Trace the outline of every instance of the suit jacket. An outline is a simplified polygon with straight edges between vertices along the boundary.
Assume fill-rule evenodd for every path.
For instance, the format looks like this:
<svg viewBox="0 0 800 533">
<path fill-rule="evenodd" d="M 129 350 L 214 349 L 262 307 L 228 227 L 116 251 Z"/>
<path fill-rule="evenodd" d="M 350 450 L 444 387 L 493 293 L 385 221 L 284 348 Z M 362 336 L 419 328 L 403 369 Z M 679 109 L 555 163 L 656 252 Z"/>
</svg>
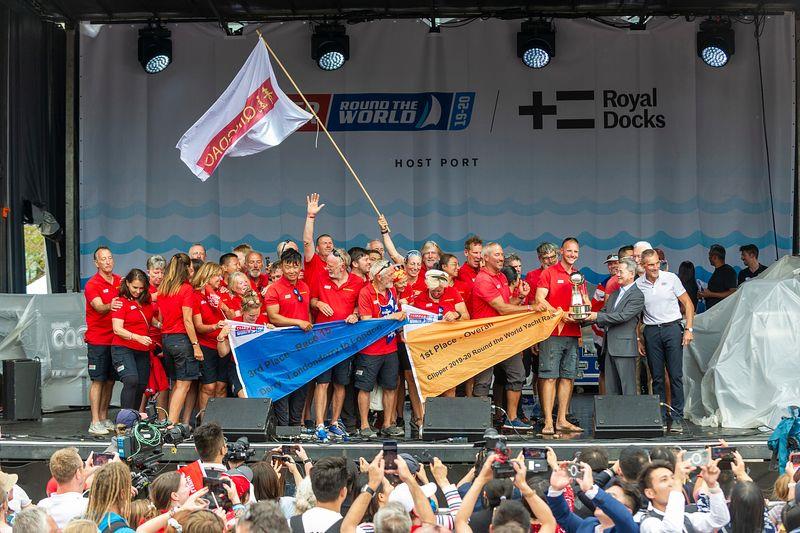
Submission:
<svg viewBox="0 0 800 533">
<path fill-rule="evenodd" d="M 620 293 L 619 289 L 610 295 L 604 306 L 597 314 L 596 324 L 605 329 L 605 340 L 602 355 L 608 354 L 614 357 L 634 357 L 638 355 L 637 337 L 636 330 L 644 305 L 644 295 L 635 283 L 627 288 L 620 302 L 615 306 Z"/>
</svg>

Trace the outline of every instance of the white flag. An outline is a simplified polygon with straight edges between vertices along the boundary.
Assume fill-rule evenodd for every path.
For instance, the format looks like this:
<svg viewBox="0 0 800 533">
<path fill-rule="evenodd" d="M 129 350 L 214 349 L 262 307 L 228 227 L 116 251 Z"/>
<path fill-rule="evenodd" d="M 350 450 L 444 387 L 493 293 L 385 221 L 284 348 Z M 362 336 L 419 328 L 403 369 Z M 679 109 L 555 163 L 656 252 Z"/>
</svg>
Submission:
<svg viewBox="0 0 800 533">
<path fill-rule="evenodd" d="M 198 178 L 204 181 L 209 178 L 224 157 L 228 155 L 235 157 L 254 154 L 279 144 L 288 136 L 312 118 L 311 114 L 299 107 L 286 96 L 277 84 L 266 48 L 260 38 L 244 65 L 232 82 L 212 106 L 182 137 L 176 146 L 180 151 L 180 158 Z"/>
</svg>

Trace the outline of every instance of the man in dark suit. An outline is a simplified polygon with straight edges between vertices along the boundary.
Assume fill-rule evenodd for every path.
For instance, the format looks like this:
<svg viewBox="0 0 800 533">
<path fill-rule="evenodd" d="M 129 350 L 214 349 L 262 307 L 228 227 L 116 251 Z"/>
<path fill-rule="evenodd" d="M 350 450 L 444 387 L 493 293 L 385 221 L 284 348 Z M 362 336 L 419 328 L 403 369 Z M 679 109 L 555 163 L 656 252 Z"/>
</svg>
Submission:
<svg viewBox="0 0 800 533">
<path fill-rule="evenodd" d="M 619 288 L 609 296 L 601 310 L 591 313 L 587 320 L 594 322 L 605 330 L 605 340 L 601 356 L 605 358 L 605 379 L 606 395 L 620 394 L 631 395 L 636 394 L 636 363 L 638 354 L 637 337 L 637 328 L 644 305 L 644 295 L 634 282 L 636 274 L 636 262 L 630 258 L 624 258 L 619 261 L 618 275 Z"/>
</svg>

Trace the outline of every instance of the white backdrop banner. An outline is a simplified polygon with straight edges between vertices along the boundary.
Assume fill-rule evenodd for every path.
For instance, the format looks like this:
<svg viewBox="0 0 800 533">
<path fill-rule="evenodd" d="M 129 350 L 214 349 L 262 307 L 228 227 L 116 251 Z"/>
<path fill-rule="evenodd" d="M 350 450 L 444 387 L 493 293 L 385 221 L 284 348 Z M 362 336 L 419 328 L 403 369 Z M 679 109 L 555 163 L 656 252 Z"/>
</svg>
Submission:
<svg viewBox="0 0 800 533">
<path fill-rule="evenodd" d="M 427 26 L 417 21 L 378 21 L 348 26 L 352 56 L 342 70 L 324 73 L 310 58 L 311 27 L 303 23 L 268 24 L 260 28 L 337 139 L 392 226 L 396 245 L 405 251 L 433 238 L 447 251 L 459 253 L 471 232 L 521 254 L 525 269 L 536 267 L 535 248 L 539 243 L 576 235 L 582 244 L 580 264 L 592 283 L 606 274 L 602 259 L 620 246 L 644 239 L 665 250 L 673 271 L 685 259 L 707 268 L 707 247 L 716 241 L 727 248 L 731 264 L 738 265 L 738 245 L 756 243 L 767 265 L 776 258 L 773 209 L 780 255 L 790 250 L 790 207 L 794 144 L 794 22 L 791 16 L 768 17 L 761 40 L 767 129 L 772 176 L 772 200 L 768 180 L 754 26 L 736 23 L 736 53 L 724 69 L 710 69 L 696 57 L 695 36 L 699 21 L 655 19 L 642 31 L 618 30 L 592 21 L 557 20 L 557 55 L 545 70 L 531 71 L 516 57 L 514 44 L 520 22 L 487 20 L 429 35 Z M 379 234 L 374 213 L 326 139 L 311 121 L 276 148 L 250 157 L 225 159 L 208 182 L 199 182 L 181 162 L 175 144 L 185 130 L 216 100 L 246 59 L 257 38 L 250 26 L 243 37 L 225 37 L 215 25 L 171 25 L 175 61 L 161 75 L 146 75 L 136 58 L 137 26 L 107 25 L 95 39 L 81 37 L 80 175 L 81 269 L 84 280 L 94 272 L 92 254 L 97 245 L 109 245 L 116 256 L 118 273 L 144 266 L 147 255 L 187 251 L 192 242 L 204 243 L 212 259 L 243 241 L 274 259 L 276 243 L 286 238 L 301 239 L 306 194 L 317 191 L 327 205 L 317 220 L 317 233 L 331 233 L 340 245 L 363 245 Z M 283 74 L 277 73 L 280 84 L 290 87 Z"/>
</svg>

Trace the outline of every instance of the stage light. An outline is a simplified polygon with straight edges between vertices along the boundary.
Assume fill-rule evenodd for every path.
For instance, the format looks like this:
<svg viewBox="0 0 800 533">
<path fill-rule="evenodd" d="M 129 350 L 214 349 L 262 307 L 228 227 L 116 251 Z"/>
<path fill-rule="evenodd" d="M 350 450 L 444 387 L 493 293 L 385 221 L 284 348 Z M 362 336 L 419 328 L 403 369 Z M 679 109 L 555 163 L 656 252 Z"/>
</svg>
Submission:
<svg viewBox="0 0 800 533">
<path fill-rule="evenodd" d="M 140 63 L 145 71 L 150 74 L 159 73 L 168 67 L 172 61 L 172 51 L 171 32 L 167 29 L 161 26 L 152 25 L 139 31 L 138 48 L 138 58 Z"/>
<path fill-rule="evenodd" d="M 312 58 L 322 70 L 331 71 L 341 68 L 349 58 L 349 38 L 346 34 L 344 26 L 340 24 L 324 24 L 316 27 L 312 36 Z"/>
<path fill-rule="evenodd" d="M 697 55 L 708 65 L 715 68 L 719 68 L 726 65 L 735 51 L 735 36 L 729 19 L 708 19 L 700 24 L 700 29 L 697 34 Z"/>
<path fill-rule="evenodd" d="M 521 30 L 517 35 L 517 54 L 526 66 L 536 69 L 543 68 L 548 65 L 550 61 L 555 55 L 555 32 L 553 27 L 550 23 L 543 21 L 535 22 L 531 21 L 522 22 Z"/>
</svg>

